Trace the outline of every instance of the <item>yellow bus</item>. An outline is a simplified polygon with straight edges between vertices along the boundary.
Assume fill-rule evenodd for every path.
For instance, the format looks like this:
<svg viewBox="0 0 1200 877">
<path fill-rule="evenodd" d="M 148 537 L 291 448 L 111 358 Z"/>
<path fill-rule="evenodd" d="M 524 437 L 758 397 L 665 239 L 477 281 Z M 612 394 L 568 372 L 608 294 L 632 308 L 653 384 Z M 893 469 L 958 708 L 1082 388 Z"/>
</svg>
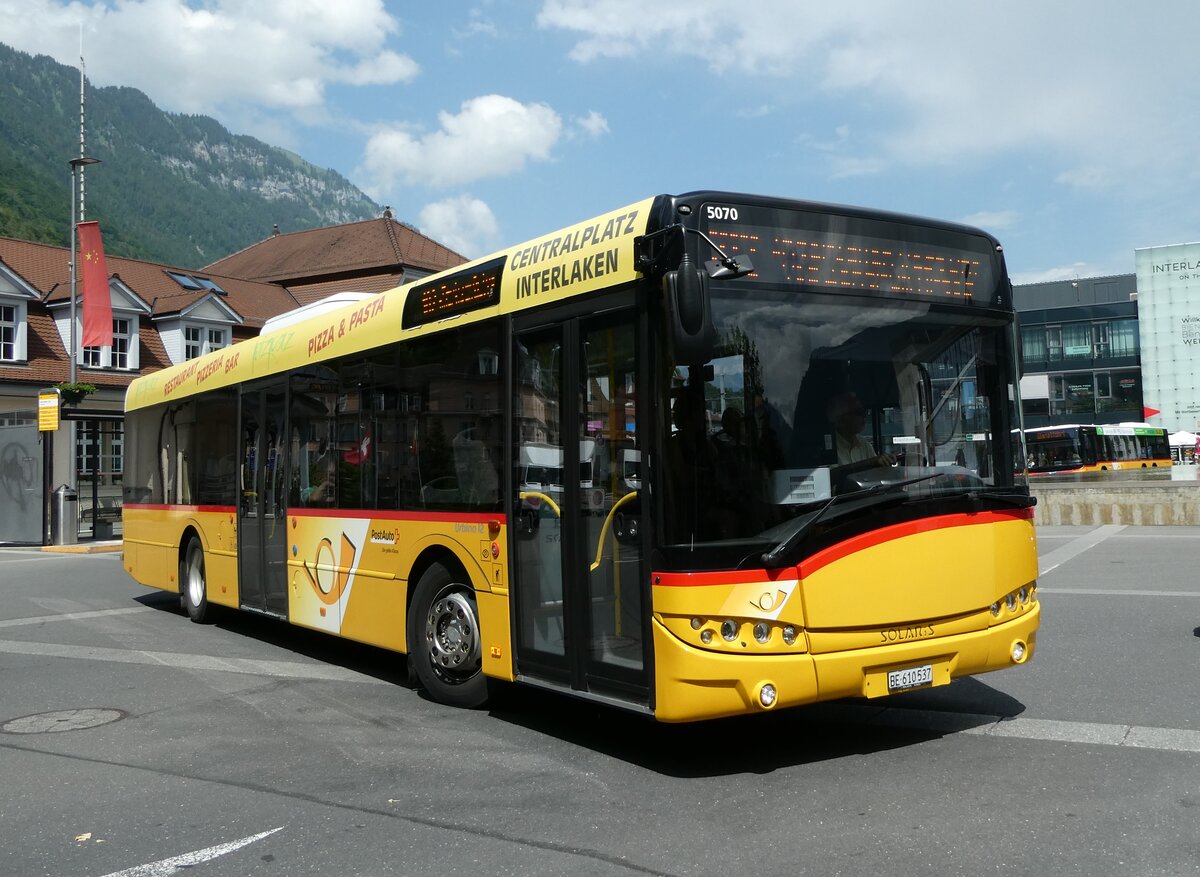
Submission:
<svg viewBox="0 0 1200 877">
<path fill-rule="evenodd" d="M 1090 472 L 1171 467 L 1173 462 L 1167 430 L 1142 423 L 1122 423 L 1103 425 L 1067 425 L 1031 428 L 1025 431 L 1028 474 L 1033 475 L 1070 474 Z"/>
<path fill-rule="evenodd" d="M 175 593 L 196 622 L 222 607 L 261 614 L 406 654 L 411 676 L 440 702 L 479 707 L 496 681 L 525 683 L 645 713 L 668 723 L 757 712 L 839 698 L 888 696 L 1027 662 L 1034 652 L 1039 618 L 1033 502 L 1023 481 L 1014 314 L 1002 251 L 993 237 L 968 227 L 860 209 L 709 191 L 647 199 L 464 265 L 144 377 L 130 385 L 126 404 L 125 565 L 137 582 Z"/>
</svg>

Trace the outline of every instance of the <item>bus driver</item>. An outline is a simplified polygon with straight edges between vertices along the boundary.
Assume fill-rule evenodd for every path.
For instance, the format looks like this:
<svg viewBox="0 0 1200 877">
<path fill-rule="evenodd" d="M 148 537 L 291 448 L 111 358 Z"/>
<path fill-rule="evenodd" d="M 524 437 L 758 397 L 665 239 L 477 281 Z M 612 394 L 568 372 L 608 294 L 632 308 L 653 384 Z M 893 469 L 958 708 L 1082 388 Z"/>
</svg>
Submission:
<svg viewBox="0 0 1200 877">
<path fill-rule="evenodd" d="M 877 454 L 869 440 L 861 435 L 865 422 L 866 412 L 861 402 L 854 392 L 845 392 L 834 397 L 829 404 L 829 418 L 834 425 L 837 462 L 841 467 L 851 464 L 868 464 L 854 466 L 855 470 L 876 467 L 893 466 L 896 462 L 896 457 L 886 453 Z"/>
</svg>

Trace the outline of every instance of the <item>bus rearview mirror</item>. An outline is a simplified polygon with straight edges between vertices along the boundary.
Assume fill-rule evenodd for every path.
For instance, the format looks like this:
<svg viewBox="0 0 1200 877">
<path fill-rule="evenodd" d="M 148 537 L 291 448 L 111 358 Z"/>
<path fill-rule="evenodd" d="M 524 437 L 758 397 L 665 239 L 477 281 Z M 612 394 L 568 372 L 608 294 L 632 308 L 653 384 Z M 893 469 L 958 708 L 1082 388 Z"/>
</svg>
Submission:
<svg viewBox="0 0 1200 877">
<path fill-rule="evenodd" d="M 716 344 L 716 332 L 712 320 L 707 273 L 698 270 L 686 255 L 677 270 L 668 272 L 663 276 L 663 288 L 676 358 L 681 362 L 704 362 L 711 358 Z"/>
</svg>

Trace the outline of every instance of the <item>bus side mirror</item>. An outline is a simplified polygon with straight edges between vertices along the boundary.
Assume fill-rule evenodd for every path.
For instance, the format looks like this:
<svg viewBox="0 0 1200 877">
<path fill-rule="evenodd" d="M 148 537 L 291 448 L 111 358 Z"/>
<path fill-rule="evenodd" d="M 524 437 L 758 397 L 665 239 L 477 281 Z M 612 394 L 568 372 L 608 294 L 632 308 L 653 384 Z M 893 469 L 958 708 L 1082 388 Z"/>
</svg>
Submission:
<svg viewBox="0 0 1200 877">
<path fill-rule="evenodd" d="M 676 358 L 678 362 L 703 362 L 712 358 L 717 338 L 712 319 L 708 276 L 706 272 L 697 268 L 686 252 L 677 270 L 667 272 L 663 278 L 663 288 Z"/>
</svg>

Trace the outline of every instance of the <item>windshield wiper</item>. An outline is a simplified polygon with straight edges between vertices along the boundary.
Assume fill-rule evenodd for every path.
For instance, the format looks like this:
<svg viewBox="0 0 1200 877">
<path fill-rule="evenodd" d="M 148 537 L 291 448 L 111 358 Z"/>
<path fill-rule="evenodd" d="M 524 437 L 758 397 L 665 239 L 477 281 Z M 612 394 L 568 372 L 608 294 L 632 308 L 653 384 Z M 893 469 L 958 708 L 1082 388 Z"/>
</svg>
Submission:
<svg viewBox="0 0 1200 877">
<path fill-rule="evenodd" d="M 994 492 L 979 490 L 971 490 L 966 493 L 967 497 L 974 501 L 991 500 L 1002 504 L 1020 508 L 1030 508 L 1036 505 L 1037 501 L 1036 497 L 1030 494 Z"/>
<path fill-rule="evenodd" d="M 867 497 L 877 494 L 900 489 L 924 481 L 941 476 L 941 472 L 932 472 L 911 478 L 893 482 L 885 482 L 848 493 L 834 495 L 828 500 L 802 525 L 798 529 L 768 552 L 764 552 L 760 558 L 765 567 L 770 568 L 776 566 L 780 558 L 791 552 L 824 516 L 829 509 L 842 500 Z"/>
</svg>

